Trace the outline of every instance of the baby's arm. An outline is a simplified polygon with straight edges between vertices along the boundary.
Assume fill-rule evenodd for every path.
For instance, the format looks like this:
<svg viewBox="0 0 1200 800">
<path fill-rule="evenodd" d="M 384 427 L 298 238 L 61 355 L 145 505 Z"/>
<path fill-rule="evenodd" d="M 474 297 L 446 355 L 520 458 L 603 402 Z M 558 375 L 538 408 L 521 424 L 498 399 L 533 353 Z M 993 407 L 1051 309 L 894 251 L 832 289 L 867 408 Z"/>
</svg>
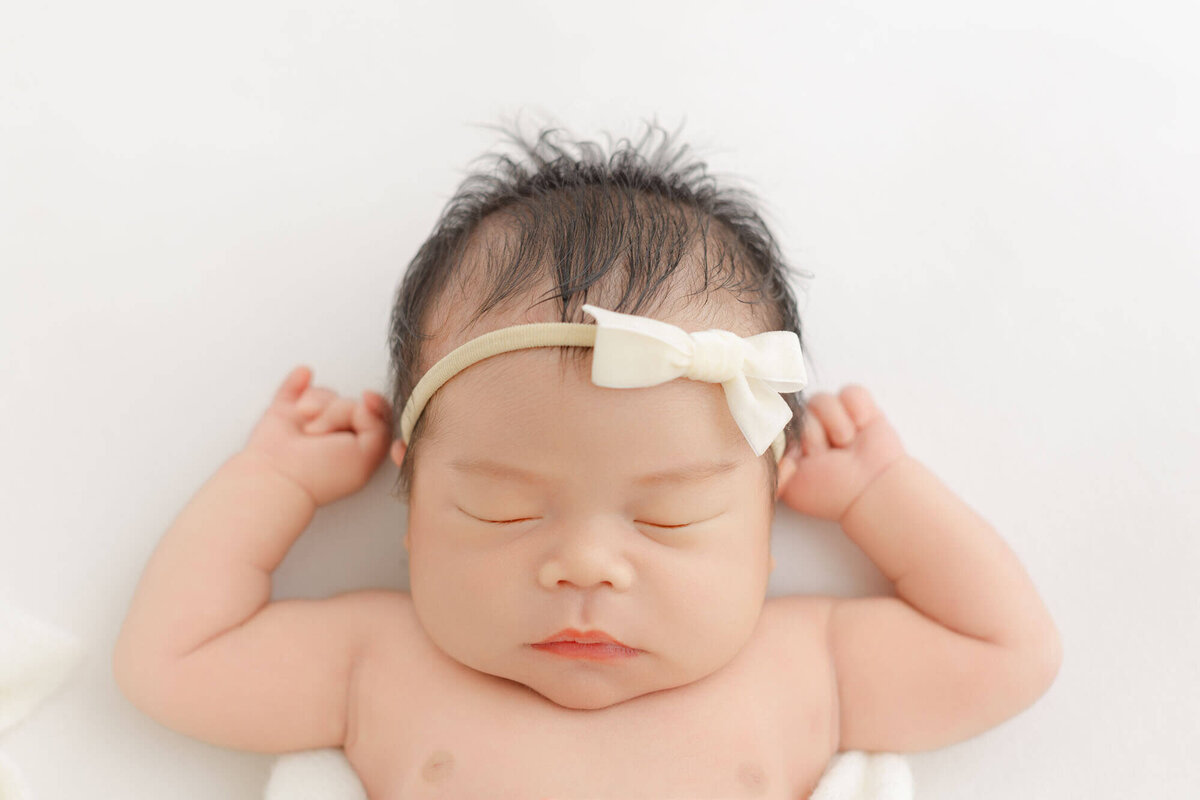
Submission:
<svg viewBox="0 0 1200 800">
<path fill-rule="evenodd" d="M 1060 637 L 1028 574 L 997 532 L 917 461 L 905 454 L 893 430 L 863 388 L 851 385 L 836 398 L 826 393 L 812 397 L 803 459 L 782 494 L 786 502 L 804 512 L 839 520 L 844 531 L 894 583 L 899 597 L 871 597 L 830 601 L 827 635 L 836 675 L 840 750 L 895 751 L 929 750 L 966 739 L 1002 722 L 1032 704 L 1052 684 L 1061 660 Z"/>
<path fill-rule="evenodd" d="M 347 717 L 347 696 L 356 659 L 396 594 L 386 592 L 353 592 L 322 600 L 288 600 L 270 603 L 271 574 L 310 522 L 318 506 L 366 482 L 386 447 L 388 427 L 384 419 L 318 388 L 304 396 L 315 401 L 316 412 L 297 411 L 307 376 L 294 370 L 244 450 L 229 458 L 192 498 L 163 537 L 144 571 L 113 652 L 113 671 L 120 689 L 136 706 L 168 727 L 209 742 L 238 749 L 273 752 L 343 744 Z M 333 487 L 313 470 L 339 470 L 350 482 Z M 297 447 L 290 454 L 280 445 Z"/>
</svg>

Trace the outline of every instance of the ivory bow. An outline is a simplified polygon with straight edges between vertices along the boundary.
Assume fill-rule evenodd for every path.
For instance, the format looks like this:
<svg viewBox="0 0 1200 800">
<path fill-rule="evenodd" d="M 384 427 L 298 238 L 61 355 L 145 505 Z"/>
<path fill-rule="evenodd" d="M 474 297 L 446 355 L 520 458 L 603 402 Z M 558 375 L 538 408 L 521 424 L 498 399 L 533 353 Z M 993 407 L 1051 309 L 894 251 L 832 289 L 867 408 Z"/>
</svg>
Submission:
<svg viewBox="0 0 1200 800">
<path fill-rule="evenodd" d="M 792 417 L 792 410 L 779 393 L 800 391 L 806 386 L 807 378 L 799 337 L 793 331 L 770 331 L 743 338 L 727 330 L 712 329 L 690 333 L 660 320 L 616 312 L 586 304 L 581 308 L 597 319 L 591 378 L 595 385 L 612 388 L 650 387 L 680 377 L 721 384 L 733 418 L 756 455 L 762 455 Z"/>
</svg>

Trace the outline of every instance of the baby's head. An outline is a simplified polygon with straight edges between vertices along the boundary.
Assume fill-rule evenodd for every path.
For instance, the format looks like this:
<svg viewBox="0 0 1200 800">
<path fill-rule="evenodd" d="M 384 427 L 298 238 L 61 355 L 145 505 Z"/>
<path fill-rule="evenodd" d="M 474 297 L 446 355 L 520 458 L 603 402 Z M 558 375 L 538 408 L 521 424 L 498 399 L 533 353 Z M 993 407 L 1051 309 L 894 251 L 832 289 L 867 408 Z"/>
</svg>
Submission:
<svg viewBox="0 0 1200 800">
<path fill-rule="evenodd" d="M 418 617 L 432 641 L 451 657 L 474 669 L 523 684 L 561 706 L 590 710 L 699 680 L 732 661 L 756 627 L 770 572 L 769 536 L 778 487 L 793 470 L 804 410 L 797 394 L 784 395 L 793 417 L 785 429 L 787 452 L 779 466 L 771 449 L 757 456 L 732 416 L 721 385 L 682 378 L 643 388 L 606 388 L 591 383 L 592 348 L 557 346 L 514 350 L 484 359 L 450 378 L 427 402 L 405 446 L 398 425 L 391 456 L 400 467 L 399 491 L 407 500 L 411 592 Z M 398 412 L 428 369 L 458 346 L 492 330 L 534 322 L 592 322 L 582 304 L 664 321 L 690 332 L 719 327 L 743 337 L 774 330 L 801 332 L 791 281 L 773 238 L 743 191 L 717 187 L 701 163 L 684 163 L 667 141 L 649 155 L 641 151 L 654 129 L 637 146 L 623 139 L 606 159 L 594 143 L 582 142 L 573 157 L 545 131 L 531 144 L 512 134 L 532 164 L 499 157 L 497 170 L 468 177 L 407 269 L 390 320 L 391 402 Z M 638 653 L 614 661 L 581 660 L 531 646 L 567 628 L 604 631 Z"/>
</svg>

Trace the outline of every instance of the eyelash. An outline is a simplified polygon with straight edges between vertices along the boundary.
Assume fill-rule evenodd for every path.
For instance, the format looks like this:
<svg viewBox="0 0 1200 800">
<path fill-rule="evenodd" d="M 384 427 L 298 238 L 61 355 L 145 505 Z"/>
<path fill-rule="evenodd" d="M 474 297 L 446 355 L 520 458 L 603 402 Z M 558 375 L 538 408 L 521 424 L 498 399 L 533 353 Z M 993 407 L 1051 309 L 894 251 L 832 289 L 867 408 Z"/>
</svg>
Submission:
<svg viewBox="0 0 1200 800">
<path fill-rule="evenodd" d="M 470 513 L 459 507 L 459 511 L 474 519 L 488 524 L 499 525 L 510 525 L 538 518 L 520 518 L 508 520 L 493 520 L 477 517 Z M 667 525 L 641 521 L 640 524 L 648 525 L 655 528 L 666 530 L 680 529 L 694 525 L 700 522 L 705 522 L 709 520 L 707 519 L 685 524 Z"/>
<path fill-rule="evenodd" d="M 523 518 L 511 520 L 491 520 L 476 518 L 484 522 L 491 524 L 506 525 L 517 523 L 530 520 L 535 518 Z M 694 523 L 688 523 L 673 525 L 664 525 L 646 522 L 642 522 L 641 524 L 649 525 L 653 527 L 665 529 L 675 529 L 689 526 Z"/>
</svg>

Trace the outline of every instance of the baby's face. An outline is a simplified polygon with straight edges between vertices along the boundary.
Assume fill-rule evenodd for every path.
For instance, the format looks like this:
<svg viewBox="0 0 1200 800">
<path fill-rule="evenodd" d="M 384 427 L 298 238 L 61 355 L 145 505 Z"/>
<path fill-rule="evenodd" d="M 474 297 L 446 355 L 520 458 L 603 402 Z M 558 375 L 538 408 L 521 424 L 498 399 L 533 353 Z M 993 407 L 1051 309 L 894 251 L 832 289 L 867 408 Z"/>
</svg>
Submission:
<svg viewBox="0 0 1200 800">
<path fill-rule="evenodd" d="M 556 347 L 509 352 L 470 366 L 445 384 L 433 399 L 438 415 L 434 437 L 422 440 L 410 493 L 408 546 L 412 595 L 417 615 L 430 638 L 448 655 L 474 669 L 524 684 L 558 705 L 592 710 L 701 679 L 727 664 L 750 638 L 762 608 L 770 570 L 769 541 L 772 506 L 764 460 L 755 456 L 732 419 L 720 385 L 681 379 L 645 389 L 609 389 L 590 383 L 590 354 L 578 367 Z M 637 652 L 632 656 L 600 661 L 569 657 L 532 646 L 567 628 L 602 631 Z"/>
</svg>

